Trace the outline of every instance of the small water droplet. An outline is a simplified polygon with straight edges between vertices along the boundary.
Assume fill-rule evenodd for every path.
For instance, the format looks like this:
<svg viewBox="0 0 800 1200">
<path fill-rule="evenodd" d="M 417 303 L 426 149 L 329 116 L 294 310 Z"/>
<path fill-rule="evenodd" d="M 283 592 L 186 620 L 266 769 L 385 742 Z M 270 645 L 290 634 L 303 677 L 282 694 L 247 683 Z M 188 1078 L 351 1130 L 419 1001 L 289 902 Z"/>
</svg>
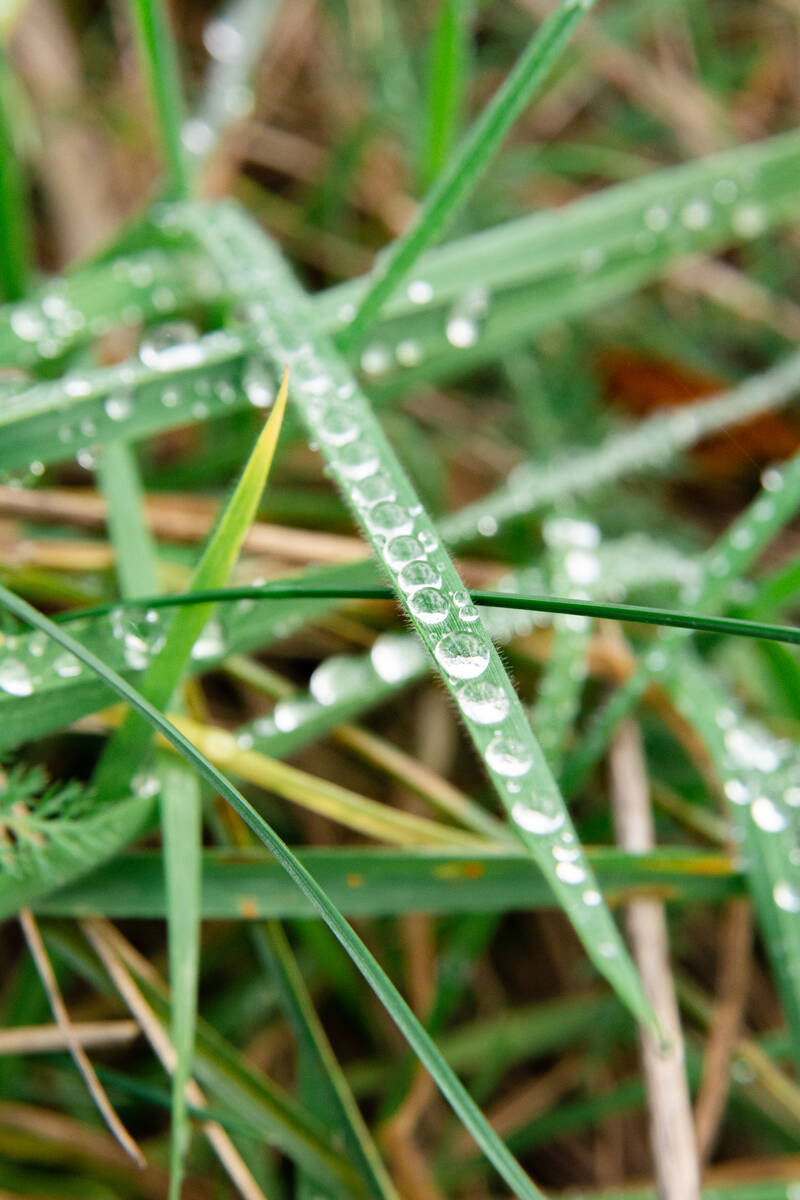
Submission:
<svg viewBox="0 0 800 1200">
<path fill-rule="evenodd" d="M 118 422 L 126 420 L 131 414 L 133 410 L 133 406 L 130 393 L 123 391 L 117 391 L 110 394 L 104 401 L 104 407 L 106 414 L 111 421 Z"/>
<path fill-rule="evenodd" d="M 73 678 L 79 675 L 82 670 L 82 665 L 79 659 L 70 652 L 66 651 L 61 654 L 53 661 L 52 668 L 55 674 L 61 678 Z"/>
<path fill-rule="evenodd" d="M 511 813 L 512 820 L 519 826 L 527 831 L 537 835 L 549 835 L 554 833 L 564 824 L 565 816 L 563 812 L 547 812 L 534 808 L 523 802 L 518 802 L 513 807 Z"/>
<path fill-rule="evenodd" d="M 275 396 L 273 375 L 266 361 L 259 356 L 255 355 L 248 359 L 242 374 L 242 386 L 249 402 L 255 407 L 261 409 L 269 409 L 274 402 Z"/>
<path fill-rule="evenodd" d="M 746 238 L 753 238 L 764 232 L 767 223 L 765 211 L 761 206 L 753 204 L 742 204 L 735 209 L 731 216 L 731 224 L 734 231 L 737 235 Z"/>
<path fill-rule="evenodd" d="M 222 627 L 216 618 L 211 618 L 195 643 L 191 652 L 191 656 L 196 662 L 217 657 L 223 653 L 225 648 L 225 641 Z"/>
<path fill-rule="evenodd" d="M 389 537 L 409 535 L 413 531 L 414 522 L 407 509 L 393 502 L 380 502 L 373 506 L 368 515 L 368 524 L 372 531 Z"/>
<path fill-rule="evenodd" d="M 600 905 L 602 901 L 601 893 L 595 889 L 588 889 L 583 892 L 582 897 L 585 904 L 590 907 L 594 907 Z"/>
<path fill-rule="evenodd" d="M 410 282 L 407 288 L 407 294 L 412 303 L 419 305 L 423 305 L 428 303 L 433 299 L 434 293 L 432 285 L 426 280 L 417 279 Z"/>
<path fill-rule="evenodd" d="M 396 536 L 389 541 L 384 550 L 384 555 L 388 564 L 396 570 L 413 560 L 425 558 L 425 550 L 422 544 L 415 536 Z"/>
<path fill-rule="evenodd" d="M 708 226 L 711 220 L 711 207 L 705 200 L 695 199 L 686 204 L 681 212 L 681 220 L 686 228 L 692 230 L 699 230 Z"/>
<path fill-rule="evenodd" d="M 405 636 L 396 634 L 385 634 L 377 638 L 370 651 L 372 666 L 379 677 L 385 682 L 390 684 L 400 682 L 413 676 L 424 664 L 424 652 L 419 644 Z"/>
<path fill-rule="evenodd" d="M 205 360 L 205 351 L 198 339 L 198 331 L 192 323 L 184 321 L 167 323 L 146 332 L 139 346 L 139 357 L 143 364 L 153 369 L 162 371 L 186 368 L 199 365 Z"/>
<path fill-rule="evenodd" d="M 563 882 L 570 885 L 583 883 L 586 879 L 586 872 L 584 868 L 573 862 L 559 862 L 556 867 L 556 876 Z"/>
<path fill-rule="evenodd" d="M 367 441 L 354 441 L 338 449 L 335 460 L 335 465 L 344 477 L 350 480 L 360 481 L 375 473 L 379 466 L 379 456 L 375 447 Z"/>
</svg>

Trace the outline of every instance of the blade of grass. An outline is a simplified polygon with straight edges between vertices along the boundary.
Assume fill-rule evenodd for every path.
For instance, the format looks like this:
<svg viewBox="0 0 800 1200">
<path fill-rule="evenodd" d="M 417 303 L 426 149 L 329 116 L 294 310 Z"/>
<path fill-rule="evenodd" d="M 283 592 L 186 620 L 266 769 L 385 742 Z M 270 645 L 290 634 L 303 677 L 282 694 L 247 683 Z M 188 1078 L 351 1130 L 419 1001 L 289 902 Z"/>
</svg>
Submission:
<svg viewBox="0 0 800 1200">
<path fill-rule="evenodd" d="M 449 157 L 426 199 L 414 225 L 383 253 L 352 319 L 340 336 L 340 345 L 344 351 L 352 350 L 359 343 L 387 300 L 407 275 L 421 254 L 440 233 L 473 189 L 515 121 L 536 92 L 540 90 L 565 48 L 575 28 L 592 5 L 594 0 L 562 0 L 557 9 L 542 23 L 502 85 L 468 132 L 455 152 Z"/>
<path fill-rule="evenodd" d="M 447 1065 L 420 1023 L 366 947 L 294 854 L 249 803 L 148 700 L 60 628 L 0 585 L 0 603 L 15 615 L 55 640 L 97 674 L 156 731 L 163 734 L 195 769 L 216 789 L 267 847 L 304 894 L 344 948 L 434 1079 L 456 1114 L 509 1187 L 523 1200 L 540 1200 L 541 1194 L 506 1149 L 454 1073 Z"/>
<path fill-rule="evenodd" d="M 3 164 L 3 180 L 0 189 L 0 294 L 5 302 L 14 302 L 26 294 L 30 272 L 30 232 L 23 177 L 15 146 L 13 111 L 13 79 L 4 48 L 0 45 L 0 160 Z"/>
<path fill-rule="evenodd" d="M 297 855 L 342 912 L 352 918 L 394 916 L 423 909 L 434 914 L 501 912 L 524 908 L 535 910 L 551 908 L 553 900 L 542 874 L 532 874 L 526 857 L 519 851 L 476 847 L 466 856 L 461 852 L 418 847 L 412 851 L 369 847 L 301 850 Z M 613 905 L 637 895 L 650 895 L 679 903 L 719 903 L 746 890 L 744 876 L 724 853 L 664 845 L 652 854 L 631 856 L 612 848 L 588 848 L 589 857 Z M 313 916 L 314 908 L 266 852 L 205 850 L 203 854 L 202 919 L 207 920 L 293 919 Z M 129 852 L 36 900 L 35 909 L 40 915 L 65 917 L 106 912 L 111 919 L 162 919 L 167 912 L 161 856 L 157 852 Z"/>
<path fill-rule="evenodd" d="M 472 15 L 472 0 L 443 0 L 433 35 L 428 74 L 428 126 L 423 167 L 425 184 L 429 187 L 448 161 L 461 120 L 468 59 L 467 45 Z"/>
<path fill-rule="evenodd" d="M 188 196 L 189 184 L 186 160 L 181 135 L 183 120 L 183 103 L 176 49 L 163 0 L 129 0 L 136 30 L 140 57 L 146 72 L 148 88 L 154 102 L 161 145 L 169 173 L 168 192 L 174 199 Z"/>
</svg>

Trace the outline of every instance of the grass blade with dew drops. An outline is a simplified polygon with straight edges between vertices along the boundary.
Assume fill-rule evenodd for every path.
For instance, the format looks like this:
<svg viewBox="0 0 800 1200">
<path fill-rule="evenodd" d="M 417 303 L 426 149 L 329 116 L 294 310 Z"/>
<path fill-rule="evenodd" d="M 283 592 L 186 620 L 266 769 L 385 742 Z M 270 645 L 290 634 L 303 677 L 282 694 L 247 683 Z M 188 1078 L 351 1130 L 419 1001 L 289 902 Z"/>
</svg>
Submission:
<svg viewBox="0 0 800 1200">
<path fill-rule="evenodd" d="M 175 1057 L 171 1086 L 170 1198 L 176 1200 L 180 1196 L 184 1159 L 190 1136 L 186 1091 L 190 1079 L 196 1028 L 200 946 L 202 811 L 199 781 L 184 762 L 159 762 L 156 769 L 160 788 L 160 812 L 167 907 L 171 1036 Z M 99 484 L 108 504 L 110 537 L 115 553 L 115 565 L 121 593 L 129 599 L 158 588 L 157 553 L 144 517 L 144 500 L 137 464 L 132 449 L 124 440 L 107 444 L 98 469 Z"/>
<path fill-rule="evenodd" d="M 225 508 L 193 575 L 193 585 L 198 589 L 214 586 L 227 577 L 237 557 L 246 533 L 254 517 L 273 458 L 285 409 L 287 394 L 287 373 L 274 407 L 232 496 Z M 214 605 L 208 603 L 189 607 L 177 616 L 168 633 L 166 642 L 147 674 L 143 688 L 149 699 L 162 709 L 167 705 L 193 648 L 209 618 Z M 119 781 L 131 778 L 138 768 L 151 740 L 151 730 L 133 713 L 129 713 L 120 730 L 110 740 L 104 751 L 92 781 L 100 794 L 114 795 L 118 791 Z"/>
<path fill-rule="evenodd" d="M 418 1020 L 367 948 L 291 850 L 252 806 L 144 696 L 56 625 L 0 584 L 0 603 L 19 619 L 51 637 L 99 676 L 157 732 L 163 734 L 182 755 L 237 812 L 294 881 L 349 955 L 432 1077 L 462 1123 L 519 1200 L 541 1200 L 541 1194 L 507 1150 L 454 1073 L 446 1063 Z"/>
<path fill-rule="evenodd" d="M 525 851 L 505 848 L 471 849 L 466 856 L 452 849 L 361 847 L 299 849 L 298 857 L 342 912 L 351 918 L 396 916 L 423 909 L 433 915 L 508 911 L 517 909 L 546 910 L 553 908 L 552 894 L 542 874 L 532 872 Z M 619 904 L 638 894 L 658 895 L 675 902 L 719 903 L 747 891 L 740 869 L 722 852 L 665 845 L 646 855 L 629 855 L 610 847 L 591 847 L 588 855 L 604 889 Z M 206 850 L 203 854 L 202 913 L 206 920 L 299 919 L 314 916 L 313 906 L 265 851 L 237 853 Z M 150 850 L 127 853 L 36 900 L 35 911 L 42 915 L 65 917 L 105 913 L 112 919 L 162 919 L 167 911 L 161 855 Z"/>
<path fill-rule="evenodd" d="M 307 333 L 313 329 L 305 296 L 276 247 L 237 207 L 228 205 L 206 209 L 201 224 L 197 206 L 184 210 L 186 220 L 198 222 L 196 232 L 221 270 L 228 272 L 259 330 L 265 357 L 290 362 L 292 396 L 311 438 L 319 440 L 331 474 L 373 548 L 454 700 L 515 830 L 550 879 L 559 903 L 571 920 L 590 957 L 638 1018 L 650 1025 L 654 1018 L 622 939 L 594 883 L 564 803 L 501 660 L 429 518 L 348 367 L 327 338 Z M 570 854 L 570 870 L 552 854 L 555 849 Z"/>
<path fill-rule="evenodd" d="M 595 0 L 562 0 L 557 9 L 544 20 L 504 82 L 476 120 L 455 152 L 449 157 L 426 199 L 418 217 L 407 233 L 396 240 L 381 255 L 351 321 L 340 335 L 340 347 L 349 352 L 362 341 L 384 304 L 408 274 L 423 252 L 435 239 L 473 189 L 515 121 L 536 92 L 541 88 L 567 44 L 575 28 L 592 5 Z"/>
<path fill-rule="evenodd" d="M 185 152 L 181 136 L 183 124 L 183 103 L 176 48 L 169 25 L 169 19 L 163 0 L 130 0 L 129 5 L 136 29 L 140 60 L 146 70 L 149 94 L 153 97 L 156 113 L 159 136 L 169 173 L 168 194 L 174 198 L 185 198 L 189 191 L 189 179 Z"/>
<path fill-rule="evenodd" d="M 699 612 L 693 623 L 695 628 L 704 627 L 712 633 L 712 620 L 718 632 L 735 632 L 738 625 L 742 634 L 761 638 L 770 631 L 767 623 L 705 617 L 705 611 L 722 608 L 730 596 L 732 584 L 744 575 L 770 541 L 792 519 L 800 505 L 800 454 L 779 469 L 769 467 L 762 476 L 763 488 L 756 498 L 702 557 L 697 578 L 683 588 L 683 597 Z M 662 672 L 667 672 L 674 654 L 682 644 L 682 633 L 677 628 L 662 636 L 638 671 L 618 689 L 604 707 L 597 712 L 580 745 L 567 760 L 561 782 L 569 796 L 577 791 L 605 750 L 617 725 L 635 707 L 651 683 L 659 681 Z M 775 640 L 793 644 L 799 644 L 798 629 L 771 627 Z"/>
<path fill-rule="evenodd" d="M 203 32 L 203 41 L 211 60 L 207 71 L 198 105 L 184 123 L 182 129 L 182 142 L 188 158 L 188 169 L 194 183 L 227 127 L 245 116 L 251 100 L 249 85 L 279 9 L 278 0 L 231 0 L 220 13 L 206 21 Z"/>
</svg>

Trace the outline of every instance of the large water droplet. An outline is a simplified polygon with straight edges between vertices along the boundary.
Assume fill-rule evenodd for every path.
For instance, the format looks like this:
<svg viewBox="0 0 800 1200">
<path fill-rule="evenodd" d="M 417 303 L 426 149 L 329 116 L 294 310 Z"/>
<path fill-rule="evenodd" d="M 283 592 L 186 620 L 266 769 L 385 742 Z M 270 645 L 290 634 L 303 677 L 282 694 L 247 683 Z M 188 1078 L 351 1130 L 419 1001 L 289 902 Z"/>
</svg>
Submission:
<svg viewBox="0 0 800 1200">
<path fill-rule="evenodd" d="M 466 717 L 480 724 L 496 724 L 503 720 L 509 711 L 510 703 L 508 695 L 503 688 L 482 680 L 477 680 L 462 687 L 457 694 L 459 706 Z"/>
<path fill-rule="evenodd" d="M 485 750 L 486 760 L 490 768 L 505 777 L 517 778 L 527 774 L 531 769 L 533 758 L 531 751 L 524 742 L 516 738 L 496 734 Z"/>
<path fill-rule="evenodd" d="M 555 833 L 563 824 L 565 819 L 563 812 L 547 812 L 534 808 L 523 802 L 518 802 L 513 807 L 511 812 L 512 820 L 519 826 L 529 832 L 539 835 L 547 835 Z"/>
<path fill-rule="evenodd" d="M 412 560 L 425 558 L 425 550 L 420 541 L 412 536 L 398 536 L 392 538 L 385 547 L 384 554 L 387 563 L 396 570 Z"/>
<path fill-rule="evenodd" d="M 769 797 L 762 795 L 754 800 L 750 808 L 751 815 L 756 825 L 764 832 L 782 832 L 787 826 L 788 822 L 786 814 L 781 811 Z"/>
<path fill-rule="evenodd" d="M 21 697 L 31 695 L 34 689 L 33 681 L 30 672 L 23 662 L 14 658 L 4 658 L 0 663 L 0 689 L 12 695 Z"/>
<path fill-rule="evenodd" d="M 225 641 L 222 627 L 216 618 L 211 618 L 195 643 L 191 652 L 191 656 L 196 662 L 217 657 L 223 653 L 225 648 Z"/>
<path fill-rule="evenodd" d="M 352 495 L 355 502 L 364 507 L 369 507 L 384 501 L 394 500 L 396 496 L 396 490 L 391 479 L 385 474 L 379 472 L 355 484 L 352 489 Z"/>
<path fill-rule="evenodd" d="M 569 884 L 579 884 L 585 882 L 586 878 L 586 871 L 579 865 L 573 862 L 559 862 L 556 867 L 556 876 L 563 882 Z"/>
<path fill-rule="evenodd" d="M 488 666 L 490 659 L 490 647 L 476 635 L 465 632 L 453 632 L 445 635 L 437 644 L 434 651 L 437 661 L 451 677 L 462 680 L 472 679 L 482 675 Z"/>
<path fill-rule="evenodd" d="M 438 590 L 431 588 L 424 588 L 414 593 L 409 602 L 409 611 L 422 623 L 428 625 L 435 625 L 445 621 L 450 610 L 449 602 Z"/>
<path fill-rule="evenodd" d="M 335 459 L 335 463 L 342 475 L 351 480 L 360 481 L 375 473 L 379 465 L 379 455 L 374 445 L 365 441 L 355 441 L 339 448 Z"/>
<path fill-rule="evenodd" d="M 407 508 L 392 502 L 379 502 L 369 511 L 368 522 L 371 531 L 391 537 L 411 534 L 414 526 L 414 522 Z"/>
<path fill-rule="evenodd" d="M 337 655 L 326 660 L 315 669 L 309 681 L 309 690 L 314 699 L 320 704 L 327 707 L 363 688 L 365 684 L 364 665 L 360 658 L 344 655 Z"/>
<path fill-rule="evenodd" d="M 139 347 L 139 357 L 145 365 L 155 370 L 163 371 L 180 369 L 200 365 L 205 359 L 205 351 L 203 346 L 198 340 L 199 335 L 195 325 L 186 321 L 166 323 L 146 332 Z"/>
<path fill-rule="evenodd" d="M 400 572 L 398 576 L 398 584 L 403 591 L 410 594 L 424 587 L 440 588 L 441 584 L 441 577 L 437 571 L 425 561 L 415 561 L 406 565 Z"/>
</svg>

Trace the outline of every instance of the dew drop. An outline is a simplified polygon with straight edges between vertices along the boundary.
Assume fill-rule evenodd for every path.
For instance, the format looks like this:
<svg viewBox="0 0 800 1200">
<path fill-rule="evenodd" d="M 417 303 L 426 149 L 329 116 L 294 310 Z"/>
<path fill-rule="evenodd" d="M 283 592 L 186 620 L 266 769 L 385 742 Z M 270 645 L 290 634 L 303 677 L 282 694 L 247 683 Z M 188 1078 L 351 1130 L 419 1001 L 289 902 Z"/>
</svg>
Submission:
<svg viewBox="0 0 800 1200">
<path fill-rule="evenodd" d="M 205 360 L 205 351 L 198 339 L 198 331 L 191 322 L 168 322 L 147 332 L 140 343 L 139 356 L 143 364 L 153 369 L 162 371 L 185 368 L 199 365 Z"/>
<path fill-rule="evenodd" d="M 363 350 L 360 361 L 361 370 L 368 376 L 375 378 L 385 375 L 391 369 L 392 361 L 389 349 L 384 345 L 377 343 L 372 343 Z"/>
<path fill-rule="evenodd" d="M 773 897 L 775 902 L 778 907 L 787 912 L 795 913 L 800 912 L 800 890 L 794 885 L 785 881 L 780 881 L 774 885 L 773 892 Z"/>
<path fill-rule="evenodd" d="M 359 434 L 359 428 L 357 422 L 348 412 L 334 409 L 324 415 L 317 425 L 318 432 L 323 441 L 334 446 L 342 446 L 356 439 Z"/>
<path fill-rule="evenodd" d="M 384 556 L 388 564 L 396 570 L 408 563 L 425 557 L 425 550 L 422 544 L 415 536 L 394 536 L 387 544 L 384 550 Z"/>
<path fill-rule="evenodd" d="M 418 305 L 423 305 L 429 303 L 433 298 L 434 294 L 434 290 L 431 284 L 425 280 L 418 279 L 410 282 L 407 289 L 407 294 L 411 302 Z"/>
<path fill-rule="evenodd" d="M 579 884 L 586 881 L 586 872 L 584 868 L 573 862 L 559 862 L 556 867 L 555 871 L 558 878 L 563 882 L 567 884 Z"/>
<path fill-rule="evenodd" d="M 217 18 L 209 21 L 204 27 L 202 36 L 204 45 L 210 56 L 220 62 L 229 64 L 237 62 L 244 52 L 245 44 L 242 34 L 232 23 L 223 19 Z"/>
<path fill-rule="evenodd" d="M 128 392 L 118 391 L 110 394 L 104 401 L 104 409 L 109 419 L 115 422 L 120 422 L 125 420 L 131 415 L 133 408 L 131 397 Z"/>
<path fill-rule="evenodd" d="M 273 375 L 266 362 L 263 358 L 254 355 L 249 358 L 244 368 L 242 376 L 242 386 L 249 402 L 255 407 L 261 409 L 267 409 L 272 406 L 275 397 Z"/>
<path fill-rule="evenodd" d="M 438 625 L 446 619 L 450 610 L 449 602 L 440 591 L 429 587 L 425 587 L 414 593 L 409 602 L 409 610 L 417 620 L 426 625 Z"/>
<path fill-rule="evenodd" d="M 744 805 L 750 802 L 751 796 L 750 790 L 738 779 L 729 779 L 724 786 L 724 791 L 726 796 L 730 802 L 739 805 Z"/>
<path fill-rule="evenodd" d="M 499 774 L 505 777 L 520 777 L 528 773 L 532 765 L 533 757 L 528 747 L 519 739 L 496 734 L 486 747 L 485 756 L 489 767 Z"/>
<path fill-rule="evenodd" d="M 438 572 L 425 561 L 414 561 L 403 567 L 398 576 L 398 584 L 404 592 L 410 594 L 423 587 L 430 587 L 439 588 L 441 584 L 441 577 Z"/>
<path fill-rule="evenodd" d="M 711 220 L 711 208 L 705 200 L 695 199 L 686 204 L 681 212 L 681 220 L 686 228 L 692 230 L 699 230 L 708 226 Z"/>
<path fill-rule="evenodd" d="M 731 218 L 731 224 L 734 231 L 737 235 L 746 238 L 756 237 L 765 231 L 767 222 L 765 212 L 761 206 L 752 204 L 744 204 L 737 207 L 733 212 Z"/>
<path fill-rule="evenodd" d="M 77 676 L 81 673 L 82 667 L 80 660 L 70 652 L 66 651 L 61 654 L 53 661 L 52 668 L 55 674 L 61 678 L 73 678 Z"/>
<path fill-rule="evenodd" d="M 212 618 L 207 624 L 192 648 L 191 656 L 196 662 L 217 657 L 223 653 L 225 648 L 225 642 L 222 627 L 216 618 Z"/>
<path fill-rule="evenodd" d="M 661 204 L 654 204 L 647 209 L 644 215 L 644 222 L 647 228 L 652 232 L 661 232 L 666 229 L 669 224 L 670 218 L 669 212 L 665 206 Z"/>
<path fill-rule="evenodd" d="M 466 717 L 480 724 L 495 724 L 504 720 L 509 710 L 510 704 L 509 698 L 503 688 L 485 681 L 477 680 L 462 687 L 457 694 L 459 706 Z"/>
<path fill-rule="evenodd" d="M 309 691 L 318 704 L 328 707 L 364 685 L 363 665 L 360 659 L 345 655 L 337 655 L 327 659 L 314 670 L 309 681 Z"/>
<path fill-rule="evenodd" d="M 523 802 L 519 802 L 513 805 L 511 813 L 512 820 L 519 826 L 527 831 L 537 835 L 547 835 L 555 833 L 564 823 L 565 817 L 562 812 L 548 813 L 534 808 Z"/>
<path fill-rule="evenodd" d="M 364 441 L 355 441 L 341 447 L 336 456 L 335 464 L 343 476 L 350 480 L 360 481 L 375 473 L 379 465 L 379 456 L 377 450 L 371 443 Z"/>
<path fill-rule="evenodd" d="M 435 647 L 434 653 L 438 662 L 451 677 L 462 680 L 472 679 L 482 675 L 488 666 L 490 659 L 490 647 L 474 634 L 462 632 L 452 632 L 444 635 Z"/>
<path fill-rule="evenodd" d="M 786 829 L 788 823 L 786 815 L 781 811 L 769 797 L 762 795 L 754 800 L 750 808 L 751 815 L 756 825 L 764 832 L 780 832 Z"/>
<path fill-rule="evenodd" d="M 33 681 L 30 672 L 22 661 L 12 658 L 4 658 L 0 664 L 0 688 L 8 694 L 21 697 L 31 695 L 34 689 Z"/>
<path fill-rule="evenodd" d="M 600 905 L 602 901 L 601 893 L 595 889 L 588 889 L 583 892 L 582 897 L 585 904 L 590 907 L 594 907 Z"/>
<path fill-rule="evenodd" d="M 460 608 L 459 615 L 463 621 L 471 623 L 477 621 L 479 617 L 479 612 L 477 607 L 470 603 Z"/>
<path fill-rule="evenodd" d="M 355 484 L 352 489 L 352 494 L 354 501 L 363 507 L 369 507 L 384 501 L 394 500 L 396 496 L 396 490 L 392 481 L 387 475 L 379 472 Z"/>
<path fill-rule="evenodd" d="M 390 537 L 409 535 L 413 529 L 414 523 L 407 508 L 392 502 L 379 502 L 369 511 L 368 522 L 371 531 Z"/>
</svg>

